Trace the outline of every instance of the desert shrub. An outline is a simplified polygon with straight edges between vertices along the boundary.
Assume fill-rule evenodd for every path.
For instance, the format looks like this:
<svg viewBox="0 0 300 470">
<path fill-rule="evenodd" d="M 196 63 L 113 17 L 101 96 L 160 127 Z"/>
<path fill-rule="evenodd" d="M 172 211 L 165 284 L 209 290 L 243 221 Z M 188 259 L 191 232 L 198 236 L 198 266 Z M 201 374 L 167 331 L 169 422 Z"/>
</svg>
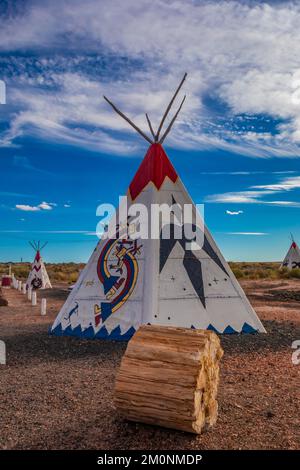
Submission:
<svg viewBox="0 0 300 470">
<path fill-rule="evenodd" d="M 255 278 L 258 279 L 263 279 L 269 276 L 267 276 L 267 271 L 263 269 L 257 269 L 254 273 Z"/>
<path fill-rule="evenodd" d="M 243 270 L 239 268 L 237 268 L 233 266 L 232 265 L 232 270 L 237 279 L 240 279 L 244 277 L 245 276 Z"/>
<path fill-rule="evenodd" d="M 235 275 L 239 279 L 280 279 L 283 275 L 279 269 L 281 263 L 273 263 L 255 262 L 251 263 L 247 262 L 230 262 L 229 264 Z"/>
<path fill-rule="evenodd" d="M 72 283 L 76 282 L 78 278 L 79 273 L 77 272 L 79 271 L 75 271 L 71 273 L 70 272 L 69 281 Z"/>
<path fill-rule="evenodd" d="M 46 263 L 47 271 L 52 282 L 66 282 L 73 283 L 77 280 L 80 270 L 82 270 L 85 265 L 84 263 L 55 263 Z M 12 271 L 18 279 L 25 281 L 31 269 L 31 263 L 12 263 Z M 9 273 L 9 263 L 0 263 L 0 275 Z"/>
<path fill-rule="evenodd" d="M 272 262 L 268 263 L 260 262 L 229 262 L 230 266 L 233 272 L 238 279 L 288 279 L 292 278 L 296 279 L 300 279 L 300 269 L 295 269 L 289 272 L 286 268 L 280 269 L 280 263 Z M 80 270 L 84 269 L 85 263 L 46 263 L 46 266 L 51 282 L 65 282 L 71 284 L 75 283 L 77 281 Z M 18 279 L 25 280 L 29 273 L 31 265 L 30 263 L 12 263 L 12 270 Z M 9 263 L 0 263 L 0 274 L 8 273 L 9 267 Z"/>
<path fill-rule="evenodd" d="M 293 278 L 300 279 L 300 269 L 298 268 L 294 269 L 293 268 L 290 272 L 289 270 L 289 278 Z"/>
</svg>

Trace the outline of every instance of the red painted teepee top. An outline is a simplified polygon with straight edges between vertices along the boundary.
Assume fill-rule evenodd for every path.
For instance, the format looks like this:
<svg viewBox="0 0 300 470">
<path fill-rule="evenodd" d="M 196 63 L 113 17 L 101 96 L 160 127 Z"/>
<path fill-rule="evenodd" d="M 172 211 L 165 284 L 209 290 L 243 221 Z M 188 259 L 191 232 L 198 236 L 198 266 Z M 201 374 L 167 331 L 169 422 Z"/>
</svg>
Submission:
<svg viewBox="0 0 300 470">
<path fill-rule="evenodd" d="M 40 261 L 41 256 L 40 255 L 40 251 L 39 250 L 36 252 L 35 261 L 39 262 L 37 261 Z"/>
<path fill-rule="evenodd" d="M 174 184 L 176 181 L 178 176 L 173 166 L 160 143 L 154 143 L 149 148 L 142 162 L 129 187 L 129 189 L 132 200 L 134 200 L 151 180 L 158 190 L 159 190 L 165 179 L 167 176 Z"/>
<path fill-rule="evenodd" d="M 155 133 L 149 117 L 146 112 L 146 117 L 149 127 L 150 132 L 152 137 L 150 137 L 142 130 L 110 101 L 105 95 L 104 98 L 113 109 L 118 114 L 125 120 L 147 141 L 151 144 L 142 162 L 129 187 L 130 194 L 133 201 L 139 195 L 149 182 L 152 182 L 159 191 L 166 177 L 168 177 L 174 184 L 178 176 L 173 166 L 167 156 L 161 145 L 170 131 L 181 109 L 186 97 L 184 96 L 176 112 L 165 130 L 163 130 L 165 121 L 176 98 L 186 78 L 187 74 L 185 73 L 181 81 L 167 107 L 156 132 Z"/>
</svg>

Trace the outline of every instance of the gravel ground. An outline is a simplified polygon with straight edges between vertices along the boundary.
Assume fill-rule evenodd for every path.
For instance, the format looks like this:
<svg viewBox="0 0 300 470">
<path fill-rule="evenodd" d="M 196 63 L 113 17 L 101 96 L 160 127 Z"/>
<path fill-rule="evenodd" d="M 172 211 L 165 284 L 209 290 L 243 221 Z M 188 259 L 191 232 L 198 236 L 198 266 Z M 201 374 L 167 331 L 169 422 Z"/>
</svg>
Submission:
<svg viewBox="0 0 300 470">
<path fill-rule="evenodd" d="M 300 304 L 298 296 L 290 293 L 300 291 L 300 281 L 244 281 L 243 286 L 268 331 L 268 335 L 225 336 L 221 338 L 225 353 L 221 363 L 221 380 L 219 392 L 219 418 L 215 427 L 202 435 L 196 436 L 177 431 L 123 421 L 114 410 L 113 393 L 115 375 L 126 346 L 117 342 L 93 341 L 83 341 L 72 338 L 49 337 L 47 331 L 67 295 L 66 289 L 61 286 L 41 294 L 48 299 L 48 310 L 46 318 L 39 315 L 39 307 L 32 307 L 22 294 L 13 290 L 6 290 L 4 294 L 9 302 L 9 307 L 0 307 L 0 338 L 6 342 L 8 357 L 6 366 L 0 366 L 0 449 L 202 449 L 300 449 L 299 366 L 291 364 L 292 341 L 300 338 Z"/>
</svg>

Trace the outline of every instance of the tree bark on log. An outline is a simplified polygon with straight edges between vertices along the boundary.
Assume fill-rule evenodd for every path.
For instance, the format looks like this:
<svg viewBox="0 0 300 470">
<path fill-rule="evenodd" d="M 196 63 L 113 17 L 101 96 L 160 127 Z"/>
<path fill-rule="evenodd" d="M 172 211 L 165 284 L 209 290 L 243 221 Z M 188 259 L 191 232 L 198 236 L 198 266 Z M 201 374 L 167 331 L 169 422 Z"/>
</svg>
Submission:
<svg viewBox="0 0 300 470">
<path fill-rule="evenodd" d="M 147 423 L 194 433 L 201 433 L 206 426 L 212 426 L 216 422 L 218 410 L 217 395 L 219 379 L 219 362 L 223 354 L 219 338 L 215 333 L 210 331 L 153 325 L 142 325 L 137 332 L 129 342 L 117 376 L 115 388 L 115 404 L 117 409 L 124 418 L 135 421 Z"/>
</svg>

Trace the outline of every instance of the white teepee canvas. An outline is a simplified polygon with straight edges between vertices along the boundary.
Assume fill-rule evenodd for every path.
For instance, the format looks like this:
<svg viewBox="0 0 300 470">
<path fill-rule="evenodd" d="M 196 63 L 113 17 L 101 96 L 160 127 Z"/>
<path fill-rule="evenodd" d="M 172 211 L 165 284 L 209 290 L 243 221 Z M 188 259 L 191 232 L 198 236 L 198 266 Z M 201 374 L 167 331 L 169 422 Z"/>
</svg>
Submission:
<svg viewBox="0 0 300 470">
<path fill-rule="evenodd" d="M 265 332 L 264 328 L 206 227 L 202 230 L 203 236 L 203 245 L 201 249 L 193 250 L 187 249 L 185 234 L 179 240 L 173 224 L 169 223 L 170 237 L 166 239 L 162 233 L 166 223 L 162 217 L 158 225 L 158 239 L 147 239 L 142 236 L 134 240 L 128 235 L 124 236 L 122 230 L 114 237 L 101 239 L 58 315 L 50 332 L 57 335 L 71 335 L 89 338 L 129 339 L 141 324 L 158 324 L 194 328 L 211 329 L 221 333 L 242 333 Z M 169 131 L 182 105 L 180 107 L 160 141 L 158 135 L 165 116 L 155 136 L 150 122 L 151 131 L 155 139 L 154 143 L 138 129 L 151 144 L 127 192 L 128 214 L 133 204 L 140 204 L 150 210 L 152 204 L 166 204 L 170 207 L 175 205 L 192 204 L 194 215 L 196 209 L 161 144 Z M 137 230 L 133 217 L 128 217 L 129 232 Z M 184 232 L 183 224 L 180 231 Z M 180 86 L 174 96 L 178 93 Z"/>
<path fill-rule="evenodd" d="M 207 228 L 205 228 L 203 246 L 201 250 L 186 250 L 184 238 L 178 241 L 172 235 L 170 239 L 139 239 L 135 240 L 118 238 L 100 240 L 89 261 L 53 324 L 52 333 L 89 337 L 120 339 L 127 339 L 136 331 L 140 324 L 148 323 L 209 329 L 224 333 L 265 331 L 261 323 L 225 260 L 220 252 Z M 152 203 L 173 205 L 174 202 L 180 205 L 191 203 L 190 197 L 160 144 L 152 144 L 129 188 L 127 195 L 129 203 L 143 204 L 149 208 Z"/>
<path fill-rule="evenodd" d="M 281 268 L 286 268 L 289 270 L 300 268 L 300 250 L 294 239 L 292 239 L 292 243 L 287 253 L 281 266 Z"/>
<path fill-rule="evenodd" d="M 32 242 L 31 245 L 36 252 L 34 260 L 32 264 L 30 272 L 26 282 L 26 288 L 32 287 L 34 289 L 41 289 L 52 288 L 52 287 L 46 268 L 40 253 L 42 249 L 43 249 L 45 245 L 41 247 L 39 241 L 38 243 Z"/>
</svg>

